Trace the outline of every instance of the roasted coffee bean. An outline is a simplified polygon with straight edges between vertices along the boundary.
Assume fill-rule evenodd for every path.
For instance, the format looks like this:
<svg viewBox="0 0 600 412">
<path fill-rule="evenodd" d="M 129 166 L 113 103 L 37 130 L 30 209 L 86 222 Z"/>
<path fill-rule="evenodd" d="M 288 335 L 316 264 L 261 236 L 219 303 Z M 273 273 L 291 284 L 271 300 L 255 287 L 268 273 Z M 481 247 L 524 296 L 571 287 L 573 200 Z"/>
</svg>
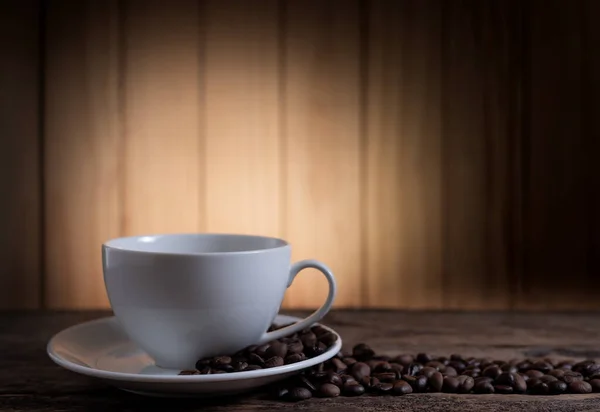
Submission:
<svg viewBox="0 0 600 412">
<path fill-rule="evenodd" d="M 396 363 L 391 363 L 390 365 L 392 369 L 396 374 L 397 379 L 399 379 L 400 378 L 402 374 L 404 369 L 403 365 Z"/>
<path fill-rule="evenodd" d="M 572 367 L 572 370 L 581 373 L 591 365 L 595 364 L 595 361 L 591 360 L 586 360 L 575 363 Z"/>
<path fill-rule="evenodd" d="M 257 346 L 256 349 L 252 352 L 263 358 L 267 357 L 266 356 L 266 352 L 269 348 L 270 345 L 268 344 Z"/>
<path fill-rule="evenodd" d="M 600 373 L 597 373 L 593 375 L 589 377 L 588 376 L 588 381 L 590 381 L 596 379 L 600 379 Z"/>
<path fill-rule="evenodd" d="M 381 373 L 388 372 L 392 371 L 392 368 L 390 364 L 386 361 L 381 361 L 373 368 L 372 369 L 373 373 Z"/>
<path fill-rule="evenodd" d="M 589 381 L 589 382 L 592 388 L 593 392 L 600 392 L 600 379 L 593 379 Z"/>
<path fill-rule="evenodd" d="M 494 389 L 496 393 L 503 394 L 511 394 L 514 392 L 512 387 L 508 385 L 494 385 Z"/>
<path fill-rule="evenodd" d="M 229 373 L 225 371 L 220 369 L 211 369 L 210 374 L 224 374 Z"/>
<path fill-rule="evenodd" d="M 315 346 L 309 347 L 305 347 L 304 351 L 308 356 L 312 357 L 316 357 L 326 352 L 327 348 L 322 342 L 318 342 Z"/>
<path fill-rule="evenodd" d="M 434 357 L 428 354 L 424 353 L 418 353 L 416 357 L 416 361 L 422 364 L 426 364 L 434 360 Z"/>
<path fill-rule="evenodd" d="M 563 379 L 566 371 L 564 370 L 558 369 L 554 369 L 550 371 L 547 374 L 553 376 L 560 380 Z"/>
<path fill-rule="evenodd" d="M 538 378 L 541 382 L 548 383 L 558 380 L 556 377 L 549 375 L 545 375 L 539 378 Z"/>
<path fill-rule="evenodd" d="M 525 372 L 525 374 L 531 378 L 538 378 L 545 375 L 544 374 L 544 373 L 537 370 L 533 370 L 533 369 Z"/>
<path fill-rule="evenodd" d="M 365 392 L 365 388 L 361 385 L 355 382 L 353 383 L 345 383 L 342 389 L 342 393 L 346 396 L 360 396 L 364 394 Z"/>
<path fill-rule="evenodd" d="M 303 345 L 303 347 L 314 347 L 317 343 L 317 338 L 315 334 L 311 332 L 310 332 L 300 335 L 300 340 Z"/>
<path fill-rule="evenodd" d="M 408 354 L 403 354 L 393 358 L 393 362 L 400 364 L 406 367 L 412 363 L 414 362 L 414 358 L 412 355 Z"/>
<path fill-rule="evenodd" d="M 432 374 L 428 380 L 431 388 L 433 392 L 441 392 L 444 380 L 444 379 L 441 373 L 440 372 L 436 372 Z"/>
<path fill-rule="evenodd" d="M 351 366 L 350 371 L 357 381 L 359 381 L 365 377 L 365 376 L 369 376 L 371 374 L 371 370 L 369 366 L 365 363 L 361 362 L 357 362 Z"/>
<path fill-rule="evenodd" d="M 556 368 L 566 370 L 571 370 L 573 366 L 573 361 L 567 360 L 563 361 L 562 361 L 557 364 Z"/>
<path fill-rule="evenodd" d="M 254 364 L 249 364 L 247 368 L 246 366 L 246 369 L 244 369 L 245 372 L 248 371 L 258 370 L 263 369 L 262 366 Z"/>
<path fill-rule="evenodd" d="M 179 372 L 179 375 L 185 376 L 190 375 L 196 375 L 201 373 L 197 370 L 183 370 Z"/>
<path fill-rule="evenodd" d="M 287 344 L 288 355 L 297 354 L 302 353 L 304 346 L 301 341 L 302 340 L 296 339 Z"/>
<path fill-rule="evenodd" d="M 318 340 L 324 344 L 328 347 L 333 345 L 338 339 L 338 338 L 337 334 L 329 332 L 326 333 L 318 337 Z"/>
<path fill-rule="evenodd" d="M 404 373 L 407 375 L 414 376 L 418 374 L 418 372 L 423 368 L 417 363 L 412 363 L 406 367 L 406 371 Z"/>
<path fill-rule="evenodd" d="M 332 372 L 328 372 L 322 379 L 322 383 L 328 383 L 341 387 L 343 384 L 342 378 L 339 375 Z"/>
<path fill-rule="evenodd" d="M 294 354 L 292 354 L 286 357 L 284 361 L 285 364 L 291 364 L 303 361 L 304 359 L 305 361 L 305 356 L 302 355 L 304 354 L 296 353 Z"/>
<path fill-rule="evenodd" d="M 450 376 L 454 377 L 458 376 L 457 370 L 450 366 L 446 366 L 444 371 L 443 372 L 444 375 L 446 376 Z"/>
<path fill-rule="evenodd" d="M 383 373 L 380 373 L 371 375 L 377 378 L 382 382 L 394 382 L 392 381 L 396 380 L 396 374 L 393 372 L 387 372 Z"/>
<path fill-rule="evenodd" d="M 428 378 L 436 372 L 438 370 L 432 367 L 426 366 L 419 372 L 419 374 L 427 377 Z"/>
<path fill-rule="evenodd" d="M 424 366 L 432 367 L 438 371 L 442 372 L 443 373 L 445 371 L 446 367 L 444 364 L 438 361 L 430 361 Z"/>
<path fill-rule="evenodd" d="M 530 368 L 535 369 L 540 371 L 546 374 L 553 369 L 553 366 L 549 363 L 545 361 L 537 361 Z"/>
<path fill-rule="evenodd" d="M 517 372 L 518 375 L 522 377 L 525 381 L 529 380 L 530 377 L 524 373 L 522 372 Z"/>
<path fill-rule="evenodd" d="M 482 382 L 484 382 L 493 383 L 494 379 L 489 377 L 481 376 L 482 377 L 478 377 L 474 378 L 475 385 L 476 384 Z M 464 376 L 466 375 L 461 375 Z"/>
<path fill-rule="evenodd" d="M 540 378 L 531 378 L 526 382 L 528 389 L 530 389 L 538 383 L 541 382 Z M 548 382 L 543 382 L 546 383 L 550 383 Z"/>
<path fill-rule="evenodd" d="M 514 373 L 518 372 L 519 369 L 515 366 L 507 363 L 507 364 L 502 365 L 501 369 L 503 372 Z"/>
<path fill-rule="evenodd" d="M 556 395 L 564 393 L 567 391 L 568 386 L 565 382 L 559 381 L 556 381 L 548 383 L 549 393 L 553 395 Z"/>
<path fill-rule="evenodd" d="M 412 387 L 405 381 L 403 380 L 398 380 L 394 382 L 393 387 L 391 391 L 392 395 L 400 396 L 412 393 L 413 391 Z"/>
<path fill-rule="evenodd" d="M 357 362 L 358 361 L 354 358 L 350 357 L 344 357 L 342 360 L 346 365 L 350 366 Z"/>
<path fill-rule="evenodd" d="M 288 345 L 285 343 L 274 341 L 275 342 L 271 342 L 268 348 L 265 352 L 265 358 L 268 359 L 274 357 L 279 357 L 283 358 L 287 355 L 288 349 Z"/>
<path fill-rule="evenodd" d="M 446 366 L 448 367 L 452 367 L 453 368 L 460 374 L 465 370 L 467 366 L 464 362 L 455 360 L 451 360 Z"/>
<path fill-rule="evenodd" d="M 512 374 L 514 378 L 514 382 L 512 385 L 513 388 L 515 393 L 525 393 L 527 390 L 527 383 L 526 381 L 520 374 L 516 373 L 512 373 Z"/>
<path fill-rule="evenodd" d="M 576 394 L 584 394 L 591 393 L 592 391 L 592 387 L 589 382 L 581 381 L 575 381 L 568 384 L 568 388 L 569 392 Z"/>
<path fill-rule="evenodd" d="M 413 389 L 413 392 L 417 393 L 424 392 L 425 392 L 428 384 L 428 379 L 426 376 L 420 375 L 416 377 L 415 378 L 410 384 Z"/>
<path fill-rule="evenodd" d="M 463 394 L 470 393 L 473 388 L 475 384 L 474 379 L 471 377 L 462 375 L 457 377 L 457 379 L 459 383 L 458 392 Z"/>
<path fill-rule="evenodd" d="M 497 376 L 495 380 L 495 384 L 513 386 L 513 385 L 515 381 L 515 377 L 512 373 L 504 372 Z"/>
<path fill-rule="evenodd" d="M 391 357 L 387 355 L 377 355 L 373 356 L 373 359 L 381 361 L 388 362 L 391 360 Z"/>
<path fill-rule="evenodd" d="M 368 345 L 364 343 L 360 343 L 353 347 L 352 354 L 353 357 L 360 361 L 364 361 L 369 360 L 373 357 L 375 353 L 374 352 Z"/>
<path fill-rule="evenodd" d="M 331 367 L 331 369 L 337 373 L 344 373 L 348 368 L 348 367 L 344 362 L 337 358 L 333 358 L 330 363 Z"/>
<path fill-rule="evenodd" d="M 255 365 L 264 366 L 264 359 L 260 356 L 255 353 L 251 353 L 248 357 L 248 363 L 251 365 Z"/>
<path fill-rule="evenodd" d="M 525 372 L 531 369 L 531 362 L 524 360 L 526 361 L 522 361 L 516 365 L 520 372 Z"/>
<path fill-rule="evenodd" d="M 284 365 L 284 359 L 278 356 L 273 356 L 265 361 L 264 367 L 266 368 L 270 368 L 282 366 Z"/>
<path fill-rule="evenodd" d="M 367 389 L 371 389 L 379 384 L 380 382 L 377 378 L 373 377 L 365 376 L 361 381 L 360 383 Z"/>
<path fill-rule="evenodd" d="M 394 385 L 392 383 L 386 382 L 380 382 L 372 387 L 372 392 L 380 395 L 384 395 L 390 393 Z"/>
<path fill-rule="evenodd" d="M 317 390 L 317 388 L 306 376 L 300 375 L 299 375 L 296 380 L 298 384 L 297 386 L 305 387 L 306 388 L 313 392 Z"/>
<path fill-rule="evenodd" d="M 495 393 L 495 389 L 491 382 L 482 381 L 474 385 L 473 389 L 474 393 L 479 394 L 490 394 Z"/>
<path fill-rule="evenodd" d="M 501 369 L 496 365 L 491 365 L 484 369 L 482 373 L 483 376 L 487 376 L 495 379 L 496 378 L 502 373 Z"/>
<path fill-rule="evenodd" d="M 531 393 L 535 395 L 545 395 L 549 393 L 549 385 L 543 382 L 539 382 L 533 386 L 530 390 Z"/>
<path fill-rule="evenodd" d="M 447 376 L 443 379 L 442 392 L 449 393 L 456 393 L 458 390 L 459 385 L 459 381 L 454 377 Z"/>
<path fill-rule="evenodd" d="M 562 380 L 568 384 L 573 383 L 571 382 L 581 381 L 584 379 L 582 374 L 577 372 L 571 371 L 565 371 L 565 373 L 563 377 L 562 376 Z"/>
<path fill-rule="evenodd" d="M 211 368 L 208 366 L 204 366 L 199 372 L 199 374 L 206 375 L 211 373 Z"/>
<path fill-rule="evenodd" d="M 320 397 L 329 398 L 336 397 L 340 395 L 341 391 L 339 387 L 333 384 L 329 383 L 324 383 L 319 387 L 318 394 Z"/>
<path fill-rule="evenodd" d="M 466 370 L 461 374 L 475 378 L 476 378 L 480 376 L 481 370 L 477 368 L 476 369 Z"/>
<path fill-rule="evenodd" d="M 308 399 L 312 397 L 312 393 L 307 389 L 303 387 L 295 387 L 291 389 L 290 389 L 283 399 L 291 401 L 295 402 Z"/>
<path fill-rule="evenodd" d="M 248 367 L 248 363 L 243 361 L 237 361 L 233 362 L 231 366 L 232 366 L 234 371 L 237 372 L 243 371 Z"/>
<path fill-rule="evenodd" d="M 354 376 L 346 374 L 342 374 L 344 375 L 340 375 L 340 377 L 342 380 L 343 384 L 352 383 L 358 383 Z"/>
</svg>

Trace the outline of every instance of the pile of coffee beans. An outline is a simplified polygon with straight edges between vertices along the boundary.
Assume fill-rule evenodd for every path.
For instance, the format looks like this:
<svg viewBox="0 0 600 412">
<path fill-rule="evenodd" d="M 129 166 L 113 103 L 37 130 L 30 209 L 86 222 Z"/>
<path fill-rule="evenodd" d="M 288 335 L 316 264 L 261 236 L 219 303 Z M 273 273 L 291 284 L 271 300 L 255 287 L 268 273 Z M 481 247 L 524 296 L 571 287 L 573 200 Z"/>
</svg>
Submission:
<svg viewBox="0 0 600 412">
<path fill-rule="evenodd" d="M 377 355 L 367 344 L 357 344 L 350 353 L 340 352 L 333 358 L 306 371 L 301 374 L 271 388 L 271 395 L 278 399 L 295 402 L 314 397 L 360 396 L 364 394 L 400 396 L 413 393 L 433 393 L 437 392 L 463 394 L 526 394 L 537 395 L 584 394 L 600 391 L 600 365 L 592 360 L 578 362 L 562 361 L 558 362 L 551 359 L 515 359 L 506 361 L 483 358 L 466 357 L 456 354 L 446 357 L 436 357 L 425 353 L 400 355 L 395 357 Z"/>
<path fill-rule="evenodd" d="M 232 355 L 223 356 L 201 359 L 196 362 L 195 369 L 181 371 L 179 375 L 218 374 L 236 372 L 243 372 L 271 368 L 303 361 L 323 354 L 338 340 L 338 336 L 320 325 L 316 325 L 300 332 L 259 346 L 250 346 Z M 277 330 L 288 325 L 271 325 L 269 331 Z"/>
</svg>

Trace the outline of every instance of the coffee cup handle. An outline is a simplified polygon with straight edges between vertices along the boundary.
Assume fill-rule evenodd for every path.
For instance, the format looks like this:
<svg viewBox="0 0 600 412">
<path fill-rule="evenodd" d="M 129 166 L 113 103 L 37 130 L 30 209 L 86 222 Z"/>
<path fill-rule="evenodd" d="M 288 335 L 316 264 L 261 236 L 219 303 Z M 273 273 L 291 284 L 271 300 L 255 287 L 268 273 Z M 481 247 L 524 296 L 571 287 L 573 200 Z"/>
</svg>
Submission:
<svg viewBox="0 0 600 412">
<path fill-rule="evenodd" d="M 287 288 L 289 288 L 297 275 L 303 270 L 309 268 L 313 268 L 319 270 L 326 278 L 328 282 L 329 290 L 327 298 L 325 302 L 321 307 L 306 318 L 294 324 L 269 332 L 265 333 L 257 344 L 259 345 L 288 336 L 310 327 L 322 319 L 330 310 L 334 301 L 337 291 L 336 281 L 331 270 L 324 264 L 316 260 L 303 260 L 295 263 L 291 266 Z"/>
</svg>

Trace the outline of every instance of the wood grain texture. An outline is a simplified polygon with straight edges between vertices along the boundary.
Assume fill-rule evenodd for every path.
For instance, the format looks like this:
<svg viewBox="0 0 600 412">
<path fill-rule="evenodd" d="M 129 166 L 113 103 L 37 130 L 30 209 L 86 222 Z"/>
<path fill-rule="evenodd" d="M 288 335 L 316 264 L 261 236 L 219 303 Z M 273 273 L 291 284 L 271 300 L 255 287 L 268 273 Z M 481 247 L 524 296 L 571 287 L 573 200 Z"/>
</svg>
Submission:
<svg viewBox="0 0 600 412">
<path fill-rule="evenodd" d="M 2 198 L 0 204 L 0 263 L 0 309 L 27 308 L 38 308 L 41 303 L 41 236 L 40 155 L 41 149 L 39 135 L 40 129 L 39 96 L 40 50 L 39 37 L 40 5 L 34 0 L 9 0 L 0 2 L 0 105 L 0 191 Z"/>
<path fill-rule="evenodd" d="M 443 269 L 444 307 L 465 309 L 486 308 L 504 308 L 509 306 L 510 289 L 507 268 L 507 229 L 511 223 L 505 213 L 509 197 L 508 193 L 511 183 L 507 181 L 509 160 L 508 143 L 510 137 L 507 128 L 509 104 L 505 94 L 513 85 L 507 75 L 507 34 L 510 28 L 508 19 L 510 2 L 482 2 L 466 0 L 444 3 L 443 44 L 442 65 L 444 69 L 442 80 L 443 103 L 442 110 L 443 144 L 442 167 L 444 179 L 443 201 L 444 247 Z M 491 57 L 489 49 L 496 52 Z"/>
<path fill-rule="evenodd" d="M 589 249 L 593 243 L 589 237 L 588 227 L 593 224 L 593 207 L 589 194 L 598 192 L 598 186 L 594 187 L 595 161 L 588 154 L 597 143 L 598 135 L 592 137 L 594 133 L 587 116 L 594 118 L 586 98 L 588 88 L 593 87 L 594 78 L 583 76 L 584 58 L 591 58 L 599 52 L 589 50 L 589 57 L 584 57 L 583 42 L 583 31 L 586 24 L 581 1 L 575 6 L 565 8 L 562 1 L 555 0 L 547 2 L 533 1 L 529 42 L 530 51 L 529 112 L 528 169 L 525 176 L 527 188 L 526 223 L 528 265 L 524 288 L 524 296 L 527 306 L 540 309 L 596 306 L 593 294 L 600 282 L 597 275 L 591 271 Z"/>
<path fill-rule="evenodd" d="M 204 43 L 202 74 L 204 81 L 203 103 L 205 131 L 205 198 L 206 230 L 212 232 L 229 232 L 281 236 L 280 229 L 281 214 L 280 203 L 281 174 L 280 153 L 281 132 L 279 118 L 280 92 L 280 64 L 279 3 L 274 0 L 263 1 L 255 3 L 242 0 L 207 0 L 202 11 Z"/>
<path fill-rule="evenodd" d="M 361 199 L 360 74 L 358 55 L 360 47 L 359 28 L 359 5 L 357 1 L 312 0 L 286 2 L 285 19 L 285 34 L 283 128 L 285 143 L 286 210 L 284 233 L 291 243 L 295 260 L 310 258 L 319 259 L 331 267 L 338 281 L 339 291 L 336 303 L 342 306 L 356 306 L 364 303 L 362 259 Z M 297 307 L 316 307 L 324 302 L 327 288 L 324 277 L 311 270 L 306 270 L 294 282 L 286 305 Z"/>
<path fill-rule="evenodd" d="M 393 411 L 445 412 L 462 411 L 496 411 L 517 412 L 522 411 L 585 412 L 598 411 L 599 394 L 562 396 L 415 394 L 398 397 L 384 396 L 340 397 L 332 399 L 314 399 L 294 405 L 267 400 L 262 392 L 213 400 L 149 398 L 124 392 L 108 386 L 102 382 L 67 371 L 54 364 L 45 354 L 45 347 L 49 339 L 64 328 L 109 314 L 88 312 L 84 313 L 0 314 L 0 362 L 0 407 L 3 411 L 52 412 L 67 410 L 148 410 L 154 409 L 216 412 L 237 411 L 273 411 L 290 410 L 370 412 Z M 562 313 L 534 314 L 500 312 L 496 313 L 446 313 L 383 311 L 333 311 L 324 320 L 325 324 L 334 328 L 343 337 L 345 350 L 360 342 L 367 342 L 378 352 L 389 354 L 426 352 L 441 356 L 457 353 L 467 356 L 487 356 L 497 359 L 507 359 L 538 356 L 543 357 L 582 359 L 587 358 L 598 359 L 600 355 L 597 344 L 600 339 L 600 318 L 597 313 L 566 314 Z"/>
<path fill-rule="evenodd" d="M 48 27 L 46 73 L 45 128 L 45 251 L 46 259 L 45 304 L 51 308 L 79 308 L 102 307 L 108 305 L 103 281 L 100 251 L 103 242 L 120 234 L 120 217 L 121 211 L 119 158 L 121 141 L 118 90 L 118 38 L 119 34 L 117 1 L 102 2 L 61 0 L 51 2 L 47 12 Z"/>
<path fill-rule="evenodd" d="M 125 5 L 124 100 L 125 131 L 124 164 L 124 211 L 123 232 L 127 235 L 138 235 L 158 233 L 195 232 L 201 229 L 205 212 L 201 206 L 204 187 L 203 177 L 204 157 L 202 138 L 199 125 L 200 119 L 199 5 L 197 1 L 187 0 L 168 2 L 157 0 L 126 0 Z"/>
<path fill-rule="evenodd" d="M 368 297 L 367 306 L 382 307 L 440 308 L 442 303 L 442 275 L 441 128 L 440 61 L 442 4 L 438 1 L 384 1 L 369 2 L 368 47 L 366 113 L 366 170 L 367 260 L 366 269 Z"/>
</svg>

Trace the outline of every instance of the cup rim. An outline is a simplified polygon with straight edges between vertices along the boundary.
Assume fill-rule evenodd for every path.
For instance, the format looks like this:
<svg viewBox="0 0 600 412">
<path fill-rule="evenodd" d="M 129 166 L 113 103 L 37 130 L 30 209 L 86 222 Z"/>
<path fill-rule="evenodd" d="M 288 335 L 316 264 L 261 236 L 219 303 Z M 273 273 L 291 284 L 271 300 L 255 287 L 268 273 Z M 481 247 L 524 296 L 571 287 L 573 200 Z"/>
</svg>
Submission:
<svg viewBox="0 0 600 412">
<path fill-rule="evenodd" d="M 289 242 L 281 238 L 263 235 L 259 235 L 235 233 L 212 233 L 208 232 L 188 233 L 183 232 L 181 233 L 158 233 L 142 235 L 123 236 L 112 238 L 102 243 L 102 248 L 116 250 L 129 253 L 157 255 L 182 256 L 213 256 L 257 254 L 277 250 L 289 247 Z M 278 243 L 275 246 L 262 248 L 237 251 L 203 252 L 178 252 L 156 251 L 151 251 L 135 249 L 128 247 L 116 246 L 115 243 L 125 240 L 130 240 L 147 238 L 149 239 L 159 237 L 228 237 L 249 238 L 267 240 L 274 240 Z"/>
</svg>

